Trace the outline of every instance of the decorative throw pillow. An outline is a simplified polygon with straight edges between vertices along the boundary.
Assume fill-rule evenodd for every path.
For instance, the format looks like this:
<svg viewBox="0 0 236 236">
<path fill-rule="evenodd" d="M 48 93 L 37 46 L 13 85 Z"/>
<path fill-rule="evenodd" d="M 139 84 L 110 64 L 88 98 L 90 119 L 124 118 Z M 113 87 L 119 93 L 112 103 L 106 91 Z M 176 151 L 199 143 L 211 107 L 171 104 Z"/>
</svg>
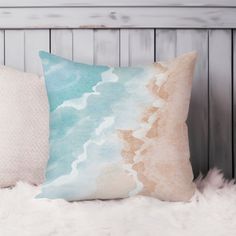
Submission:
<svg viewBox="0 0 236 236">
<path fill-rule="evenodd" d="M 21 72 L 4 66 L 0 66 L 0 187 L 5 187 L 12 186 L 18 181 L 25 181 L 34 184 L 39 184 L 43 182 L 44 178 L 44 174 L 48 157 L 48 121 L 49 117 L 48 110 L 48 103 L 46 91 L 43 79 L 38 77 L 37 75 Z"/>
<path fill-rule="evenodd" d="M 189 158 L 189 150 L 187 128 L 185 121 L 187 117 L 191 90 L 191 83 L 197 53 L 188 53 L 169 62 L 156 63 L 145 67 L 116 68 L 105 66 L 96 66 L 77 63 L 43 52 L 39 52 L 43 64 L 50 107 L 50 155 L 46 175 L 46 181 L 42 187 L 42 192 L 37 196 L 43 198 L 62 198 L 70 201 L 74 200 L 97 199 L 110 199 L 123 198 L 139 194 L 156 197 L 163 200 L 180 201 L 189 200 L 195 191 L 195 186 L 192 181 L 193 176 Z"/>
</svg>

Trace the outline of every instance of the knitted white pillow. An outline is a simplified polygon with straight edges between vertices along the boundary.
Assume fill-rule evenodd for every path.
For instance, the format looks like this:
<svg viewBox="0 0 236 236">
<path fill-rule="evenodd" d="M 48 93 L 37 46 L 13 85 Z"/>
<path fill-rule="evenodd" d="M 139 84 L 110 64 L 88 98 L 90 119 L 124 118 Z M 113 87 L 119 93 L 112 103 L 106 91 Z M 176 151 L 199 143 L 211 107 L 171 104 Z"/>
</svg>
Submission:
<svg viewBox="0 0 236 236">
<path fill-rule="evenodd" d="M 0 66 L 0 187 L 6 187 L 14 185 L 18 181 L 25 181 L 34 184 L 41 184 L 44 178 L 44 172 L 48 156 L 48 102 L 43 79 L 34 74 L 31 74 L 18 71 L 5 66 Z"/>
</svg>

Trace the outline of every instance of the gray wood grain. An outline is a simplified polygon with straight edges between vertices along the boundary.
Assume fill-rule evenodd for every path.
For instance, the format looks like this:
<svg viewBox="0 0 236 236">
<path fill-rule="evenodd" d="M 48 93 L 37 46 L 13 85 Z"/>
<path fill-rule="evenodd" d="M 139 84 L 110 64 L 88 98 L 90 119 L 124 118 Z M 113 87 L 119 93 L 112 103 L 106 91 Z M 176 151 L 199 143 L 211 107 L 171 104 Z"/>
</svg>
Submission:
<svg viewBox="0 0 236 236">
<path fill-rule="evenodd" d="M 189 128 L 189 137 L 191 156 L 191 160 L 195 176 L 199 176 L 199 172 L 206 174 L 208 170 L 208 30 L 177 30 L 177 45 L 176 49 L 177 55 L 192 51 L 197 51 L 198 55 L 198 58 L 194 74 L 192 92 L 190 106 L 188 119 L 187 123 Z"/>
<path fill-rule="evenodd" d="M 157 29 L 156 32 L 156 43 L 155 41 L 156 47 L 156 61 L 163 61 L 171 59 L 175 57 L 176 55 L 176 51 L 177 35 L 177 31 L 172 29 L 173 30 L 163 30 Z"/>
<path fill-rule="evenodd" d="M 73 30 L 73 60 L 84 63 L 93 64 L 94 60 L 94 31 L 91 29 L 75 29 L 77 30 Z"/>
<path fill-rule="evenodd" d="M 121 30 L 120 45 L 121 45 L 120 56 L 120 64 L 123 66 L 140 65 L 153 63 L 154 61 L 154 30 L 152 29 L 129 29 L 125 30 Z"/>
<path fill-rule="evenodd" d="M 129 52 L 130 51 L 129 44 L 130 46 L 129 37 L 129 29 L 120 29 L 120 56 L 119 54 L 120 60 L 120 66 L 126 67 L 130 65 Z"/>
<path fill-rule="evenodd" d="M 233 142 L 233 155 L 234 153 L 233 160 L 233 168 L 234 178 L 236 178 L 236 30 L 233 30 Z"/>
<path fill-rule="evenodd" d="M 4 31 L 2 30 L 0 30 L 0 65 L 4 65 L 5 61 L 4 56 L 5 52 L 4 45 L 5 38 L 4 35 Z"/>
<path fill-rule="evenodd" d="M 42 74 L 42 68 L 38 53 L 41 50 L 49 51 L 49 30 L 5 30 L 5 64 L 7 65 L 23 71 L 31 72 L 39 74 Z"/>
<path fill-rule="evenodd" d="M 209 36 L 209 105 L 209 116 L 210 120 L 209 139 L 209 161 L 210 167 L 216 166 L 222 170 L 228 178 L 232 178 L 232 88 L 231 53 L 232 55 L 231 46 L 231 30 L 211 30 Z"/>
<path fill-rule="evenodd" d="M 5 64 L 14 68 L 24 71 L 25 69 L 25 62 L 24 58 L 25 54 L 24 50 L 25 48 L 25 43 L 24 38 L 25 38 L 24 34 L 25 34 L 24 30 L 6 30 L 5 33 Z"/>
<path fill-rule="evenodd" d="M 94 33 L 94 48 L 95 52 L 94 59 L 95 64 L 106 65 L 115 66 L 119 66 L 119 30 L 95 30 Z"/>
<path fill-rule="evenodd" d="M 62 7 L 54 8 L 49 8 L 21 8 L 0 8 L 0 28 L 10 28 L 14 29 L 19 28 L 96 28 L 236 28 L 236 8 L 229 8 L 219 7 L 215 8 L 211 7 L 199 8 L 173 7 L 138 7 L 134 8 L 130 7 L 84 7 L 78 8 L 74 7 Z"/>
<path fill-rule="evenodd" d="M 65 58 L 72 60 L 73 58 L 73 41 L 72 30 L 67 30 L 59 29 L 61 30 L 54 29 L 52 30 L 51 31 L 51 51 L 52 53 Z"/>
<path fill-rule="evenodd" d="M 35 73 L 42 75 L 43 71 L 40 59 L 38 54 L 40 50 L 43 50 L 49 52 L 49 30 L 26 30 L 25 33 L 25 38 L 24 43 L 25 41 L 25 47 L 24 51 L 25 53 L 24 57 L 25 65 L 25 71 Z"/>
<path fill-rule="evenodd" d="M 236 2 L 233 0 L 197 0 L 199 1 L 193 0 L 145 0 L 147 1 L 139 0 L 134 1 L 132 0 L 99 0 L 101 1 L 95 0 L 76 0 L 72 1 L 64 0 L 49 0 L 45 1 L 37 0 L 1 0 L 0 7 L 29 7 L 58 6 L 62 7 L 75 6 L 135 6 L 133 7 L 141 6 L 236 6 Z"/>
</svg>

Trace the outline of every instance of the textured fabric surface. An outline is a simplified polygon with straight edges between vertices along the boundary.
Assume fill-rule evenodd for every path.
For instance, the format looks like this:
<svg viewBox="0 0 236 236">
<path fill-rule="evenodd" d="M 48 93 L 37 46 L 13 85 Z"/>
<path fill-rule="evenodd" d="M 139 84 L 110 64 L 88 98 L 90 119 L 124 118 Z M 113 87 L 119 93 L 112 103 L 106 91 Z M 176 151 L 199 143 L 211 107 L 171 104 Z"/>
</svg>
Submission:
<svg viewBox="0 0 236 236">
<path fill-rule="evenodd" d="M 0 66 L 0 187 L 13 186 L 18 180 L 26 181 L 33 184 L 41 184 L 44 178 L 44 173 L 48 156 L 48 104 L 45 86 L 43 79 L 38 77 L 37 75 L 21 72 L 4 66 Z"/>
<path fill-rule="evenodd" d="M 41 187 L 35 187 L 22 183 L 18 183 L 16 187 L 12 189 L 0 189 L 0 235 L 3 236 L 107 236 L 232 236 L 236 235 L 236 185 L 232 182 L 230 183 L 224 180 L 223 176 L 218 171 L 214 170 L 209 172 L 208 176 L 203 180 L 197 180 L 199 187 L 191 201 L 186 203 L 178 202 L 164 202 L 153 198 L 142 196 L 136 196 L 131 198 L 119 200 L 99 201 L 86 201 L 69 203 L 63 200 L 33 199 L 39 191 Z"/>
<path fill-rule="evenodd" d="M 39 197 L 56 198 L 63 198 L 67 200 L 102 199 L 124 198 L 138 194 L 156 197 L 160 199 L 174 201 L 187 200 L 193 195 L 195 187 L 192 181 L 192 172 L 189 160 L 189 151 L 187 129 L 185 122 L 187 117 L 191 90 L 191 82 L 197 53 L 188 53 L 169 62 L 162 62 L 143 67 L 116 68 L 105 66 L 95 66 L 77 63 L 44 52 L 40 54 L 42 60 L 50 106 L 50 157 L 47 169 L 46 182 Z"/>
</svg>

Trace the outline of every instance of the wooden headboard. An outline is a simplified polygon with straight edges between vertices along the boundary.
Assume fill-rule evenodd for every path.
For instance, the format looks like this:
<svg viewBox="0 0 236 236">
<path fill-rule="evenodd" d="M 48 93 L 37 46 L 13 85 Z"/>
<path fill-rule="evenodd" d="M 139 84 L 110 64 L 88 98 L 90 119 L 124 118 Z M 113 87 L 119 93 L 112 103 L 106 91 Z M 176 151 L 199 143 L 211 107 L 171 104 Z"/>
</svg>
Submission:
<svg viewBox="0 0 236 236">
<path fill-rule="evenodd" d="M 211 167 L 216 166 L 222 169 L 227 177 L 232 178 L 236 172 L 236 158 L 235 154 L 236 140 L 233 130 L 236 125 L 236 81 L 236 14 L 236 0 L 121 0 L 117 1 L 111 0 L 49 0 L 45 1 L 39 0 L 0 0 L 0 63 L 31 72 L 42 73 L 41 65 L 38 56 L 38 50 L 42 49 L 81 62 L 122 66 L 151 63 L 156 60 L 163 60 L 168 59 L 187 51 L 198 50 L 199 56 L 193 86 L 192 96 L 188 121 L 191 153 L 191 159 L 195 175 L 200 171 L 204 173 Z"/>
</svg>

